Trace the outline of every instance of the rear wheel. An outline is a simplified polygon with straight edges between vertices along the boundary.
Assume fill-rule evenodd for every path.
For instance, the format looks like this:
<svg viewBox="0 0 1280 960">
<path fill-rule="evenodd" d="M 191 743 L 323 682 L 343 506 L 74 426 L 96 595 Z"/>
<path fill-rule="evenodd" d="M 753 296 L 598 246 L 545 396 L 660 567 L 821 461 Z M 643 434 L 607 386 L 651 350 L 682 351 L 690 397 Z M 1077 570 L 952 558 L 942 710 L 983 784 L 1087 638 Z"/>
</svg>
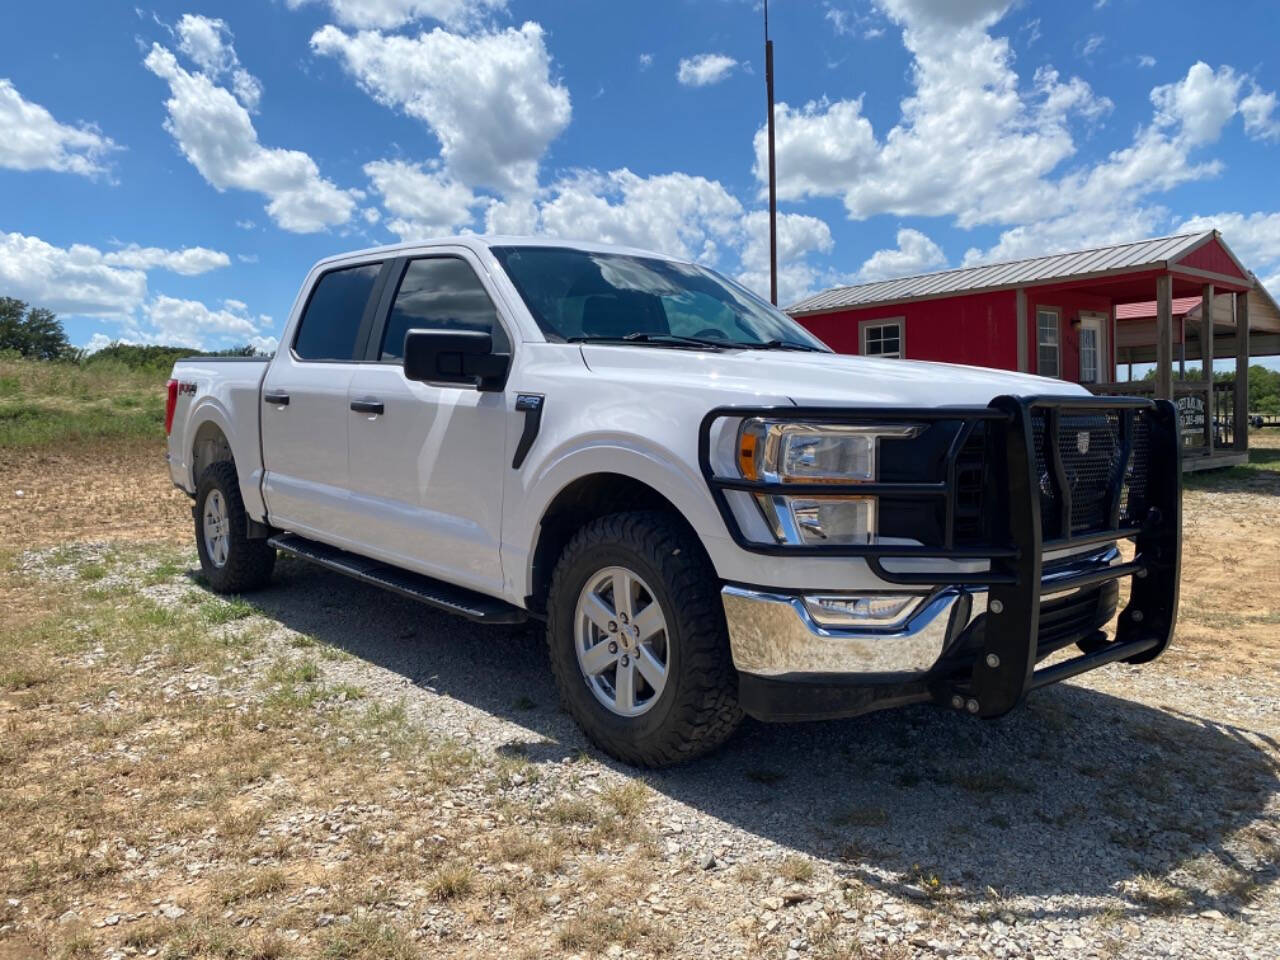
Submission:
<svg viewBox="0 0 1280 960">
<path fill-rule="evenodd" d="M 226 461 L 212 463 L 202 474 L 197 486 L 194 512 L 196 545 L 203 575 L 216 593 L 236 593 L 256 589 L 269 582 L 277 553 L 264 540 L 249 539 L 247 518 L 234 465 Z"/>
<path fill-rule="evenodd" d="M 563 701 L 590 738 L 609 754 L 631 764 L 655 767 L 678 763 L 714 748 L 729 737 L 741 719 L 718 582 L 696 539 L 674 518 L 661 512 L 636 512 L 606 516 L 584 526 L 567 545 L 554 572 L 548 603 L 548 641 L 552 666 Z"/>
</svg>

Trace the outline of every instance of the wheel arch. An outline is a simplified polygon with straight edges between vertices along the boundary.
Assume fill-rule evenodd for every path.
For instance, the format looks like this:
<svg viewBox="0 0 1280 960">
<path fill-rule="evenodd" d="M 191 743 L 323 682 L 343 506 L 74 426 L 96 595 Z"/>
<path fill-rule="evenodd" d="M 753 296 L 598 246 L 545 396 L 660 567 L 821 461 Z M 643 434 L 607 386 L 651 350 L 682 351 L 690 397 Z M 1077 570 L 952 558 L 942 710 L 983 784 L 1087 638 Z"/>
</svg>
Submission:
<svg viewBox="0 0 1280 960">
<path fill-rule="evenodd" d="M 610 471 L 600 471 L 580 476 L 562 487 L 543 510 L 530 556 L 530 593 L 526 600 L 527 608 L 538 614 L 545 613 L 547 596 L 555 564 L 572 536 L 587 523 L 610 514 L 633 511 L 654 511 L 669 514 L 685 527 L 706 555 L 697 531 L 681 509 L 661 491 L 636 477 Z"/>
</svg>

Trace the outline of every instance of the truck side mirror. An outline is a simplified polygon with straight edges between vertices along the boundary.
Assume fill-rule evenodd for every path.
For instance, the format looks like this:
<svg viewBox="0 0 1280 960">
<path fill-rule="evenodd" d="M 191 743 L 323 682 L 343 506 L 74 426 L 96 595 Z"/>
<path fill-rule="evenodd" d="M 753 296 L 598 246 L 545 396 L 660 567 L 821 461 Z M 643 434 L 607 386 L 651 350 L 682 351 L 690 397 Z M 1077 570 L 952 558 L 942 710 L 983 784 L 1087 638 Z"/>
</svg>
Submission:
<svg viewBox="0 0 1280 960">
<path fill-rule="evenodd" d="M 467 385 L 482 391 L 501 391 L 505 385 L 510 365 L 510 354 L 493 352 L 492 336 L 489 332 L 465 330 L 411 329 L 406 334 L 403 353 L 405 378 L 410 380 L 435 384 Z"/>
</svg>

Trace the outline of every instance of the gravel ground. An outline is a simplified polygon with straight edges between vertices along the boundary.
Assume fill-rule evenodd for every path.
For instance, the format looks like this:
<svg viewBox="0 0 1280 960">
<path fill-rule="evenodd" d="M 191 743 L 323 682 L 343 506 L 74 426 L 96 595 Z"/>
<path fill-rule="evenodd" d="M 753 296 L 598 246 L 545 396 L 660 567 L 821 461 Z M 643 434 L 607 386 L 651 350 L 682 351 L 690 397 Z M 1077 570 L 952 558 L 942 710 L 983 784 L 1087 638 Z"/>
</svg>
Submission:
<svg viewBox="0 0 1280 960">
<path fill-rule="evenodd" d="M 251 598 L 255 609 L 278 626 L 262 642 L 263 663 L 288 650 L 289 637 L 302 633 L 355 656 L 324 663 L 325 681 L 360 686 L 368 699 L 404 705 L 431 729 L 461 739 L 487 756 L 525 756 L 540 773 L 512 790 L 529 804 L 600 789 L 599 784 L 639 777 L 657 794 L 645 815 L 660 837 L 668 878 L 628 907 L 680 920 L 680 956 L 808 955 L 821 928 L 824 945 L 843 944 L 848 956 L 1269 957 L 1280 955 L 1280 917 L 1275 888 L 1280 832 L 1275 731 L 1280 730 L 1274 677 L 1223 683 L 1177 670 L 1119 666 L 1041 692 L 1010 717 L 992 724 L 924 707 L 846 721 L 782 727 L 749 722 L 724 751 L 681 769 L 639 775 L 596 754 L 557 703 L 539 634 L 531 630 L 477 627 L 321 570 L 284 560 L 274 587 Z M 369 795 L 369 810 L 338 811 L 352 830 L 388 799 Z M 492 800 L 463 787 L 455 800 L 485 813 Z M 798 853 L 815 867 L 791 878 L 778 866 Z M 150 587 L 153 596 L 179 603 L 185 584 Z M 741 883 L 738 872 L 763 867 L 759 882 Z"/>
<path fill-rule="evenodd" d="M 912 708 L 840 722 L 775 726 L 748 722 L 721 752 L 676 770 L 637 773 L 597 754 L 558 705 L 539 631 L 478 627 L 304 564 L 282 558 L 273 587 L 248 598 L 255 613 L 217 630 L 255 629 L 256 654 L 226 674 L 168 673 L 155 660 L 134 671 L 155 698 L 209 697 L 244 710 L 265 695 L 259 678 L 274 661 L 296 654 L 299 636 L 352 655 L 322 658 L 323 683 L 362 690 L 356 709 L 401 705 L 426 729 L 471 745 L 489 769 L 509 765 L 498 793 L 476 776 L 451 785 L 434 803 L 440 826 L 466 824 L 476 836 L 510 823 L 538 835 L 542 821 L 510 819 L 512 809 L 541 810 L 642 782 L 650 793 L 640 816 L 655 845 L 641 881 L 622 891 L 599 878 L 627 876 L 634 849 L 604 847 L 541 879 L 540 914 L 515 938 L 501 899 L 483 915 L 406 892 L 384 908 L 409 917 L 425 956 L 539 956 L 593 952 L 554 932 L 575 918 L 642 916 L 676 932 L 661 948 L 615 941 L 600 948 L 607 956 L 768 957 L 1280 957 L 1280 671 L 1280 580 L 1275 569 L 1280 497 L 1246 488 L 1187 494 L 1187 571 L 1178 641 L 1168 656 L 1145 668 L 1115 665 L 1043 691 L 1002 721 L 984 722 L 932 708 Z M 315 841 L 311 866 L 322 875 L 347 856 L 340 837 L 391 834 L 422 812 L 400 791 L 371 787 L 361 796 L 282 813 L 262 830 Z M 77 902 L 73 911 L 105 933 L 143 916 L 180 917 L 181 887 L 130 913 L 99 900 Z M 73 551 L 33 551 L 20 558 L 23 573 L 64 582 L 96 557 L 93 546 Z M 191 575 L 178 573 L 142 589 L 163 605 L 191 603 Z M 24 929 L 26 902 L 12 896 L 0 905 L 0 958 L 8 959 L 5 935 Z M 144 572 L 111 570 L 95 587 L 126 587 Z M 325 894 L 318 882 L 288 899 L 302 907 Z M 316 907 L 315 928 L 351 921 Z M 516 868 L 476 859 L 481 874 Z M 106 955 L 125 957 L 131 949 L 122 938 Z M 109 697 L 90 710 L 112 711 Z"/>
</svg>

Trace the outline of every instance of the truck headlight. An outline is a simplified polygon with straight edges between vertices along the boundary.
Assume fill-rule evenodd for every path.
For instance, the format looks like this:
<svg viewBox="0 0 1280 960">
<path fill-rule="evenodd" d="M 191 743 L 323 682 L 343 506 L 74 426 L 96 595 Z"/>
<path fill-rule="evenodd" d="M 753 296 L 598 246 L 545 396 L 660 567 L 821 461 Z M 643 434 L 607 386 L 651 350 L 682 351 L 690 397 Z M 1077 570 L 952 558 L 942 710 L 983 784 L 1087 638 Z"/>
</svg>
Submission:
<svg viewBox="0 0 1280 960">
<path fill-rule="evenodd" d="M 878 446 L 882 440 L 910 438 L 920 434 L 921 426 L 906 424 L 841 425 L 778 421 L 755 418 L 745 420 L 739 429 L 737 451 L 738 468 L 744 479 L 787 484 L 858 484 L 878 481 Z M 849 494 L 801 496 L 758 493 L 755 498 L 769 527 L 778 543 L 801 545 L 848 545 L 872 543 L 876 534 L 877 500 L 874 496 L 857 495 L 852 488 Z"/>
</svg>

